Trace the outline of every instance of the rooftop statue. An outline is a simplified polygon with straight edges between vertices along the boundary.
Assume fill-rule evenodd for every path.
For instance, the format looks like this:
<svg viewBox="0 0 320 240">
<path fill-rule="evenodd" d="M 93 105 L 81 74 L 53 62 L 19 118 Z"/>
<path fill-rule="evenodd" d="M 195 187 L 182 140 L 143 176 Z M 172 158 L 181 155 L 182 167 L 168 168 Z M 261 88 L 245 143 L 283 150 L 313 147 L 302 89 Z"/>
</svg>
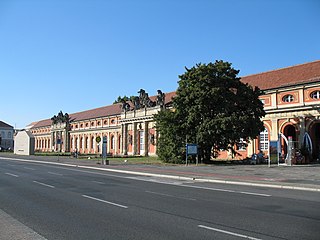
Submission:
<svg viewBox="0 0 320 240">
<path fill-rule="evenodd" d="M 159 105 L 162 107 L 166 106 L 165 105 L 165 95 L 161 90 L 157 90 L 158 94 L 156 98 L 156 101 L 152 101 L 149 96 L 147 92 L 143 89 L 138 90 L 139 96 L 134 96 L 130 98 L 130 100 L 132 103 L 134 107 L 134 110 L 137 110 L 142 108 L 146 108 L 153 107 L 157 105 Z M 122 109 L 126 108 L 124 107 L 126 106 L 124 102 L 122 102 Z M 130 106 L 125 110 L 126 111 L 130 111 Z"/>
<path fill-rule="evenodd" d="M 156 105 L 160 105 L 162 107 L 166 106 L 165 105 L 165 95 L 161 90 L 157 90 L 158 96 L 157 94 Z"/>
<path fill-rule="evenodd" d="M 52 122 L 52 124 L 63 123 L 68 123 L 70 119 L 69 115 L 68 114 L 68 113 L 63 114 L 61 110 L 56 117 L 56 115 L 55 115 L 51 118 Z"/>
<path fill-rule="evenodd" d="M 130 111 L 130 104 L 128 103 L 123 99 L 121 101 L 122 105 L 121 106 L 122 111 L 126 112 L 129 111 Z"/>
<path fill-rule="evenodd" d="M 133 103 L 134 106 L 134 109 L 137 110 L 141 108 L 140 98 L 137 96 L 133 97 L 129 100 Z"/>
<path fill-rule="evenodd" d="M 139 93 L 139 101 L 141 105 L 140 107 L 146 107 L 144 108 L 151 107 L 155 106 L 155 102 L 154 102 L 149 98 L 148 93 L 146 93 L 144 89 L 140 89 L 138 93 Z"/>
</svg>

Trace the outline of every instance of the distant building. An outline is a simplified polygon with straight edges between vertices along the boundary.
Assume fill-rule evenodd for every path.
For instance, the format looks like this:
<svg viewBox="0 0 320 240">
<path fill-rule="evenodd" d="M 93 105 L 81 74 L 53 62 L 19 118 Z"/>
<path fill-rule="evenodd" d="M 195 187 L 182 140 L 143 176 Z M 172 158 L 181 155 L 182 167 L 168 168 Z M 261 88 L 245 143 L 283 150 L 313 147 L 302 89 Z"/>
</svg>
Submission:
<svg viewBox="0 0 320 240">
<path fill-rule="evenodd" d="M 0 121 L 0 145 L 1 149 L 6 149 L 4 150 L 11 149 L 13 150 L 13 142 L 14 128 L 10 125 L 2 121 Z"/>
<path fill-rule="evenodd" d="M 116 155 L 156 155 L 156 144 L 158 136 L 152 116 L 164 107 L 169 107 L 175 92 L 171 92 L 164 95 L 159 90 L 157 96 L 149 97 L 141 88 L 139 96 L 129 104 L 125 103 L 115 104 L 99 108 L 71 114 L 66 117 L 62 113 L 54 118 L 38 121 L 30 125 L 30 130 L 35 137 L 35 151 L 54 151 L 71 152 L 76 150 L 81 153 L 101 153 L 101 144 L 96 141 L 98 137 L 107 139 L 107 152 Z M 218 157 L 242 159 L 250 156 L 260 150 L 266 153 L 269 147 L 269 140 L 277 140 L 279 132 L 285 138 L 292 138 L 296 148 L 301 148 L 306 134 L 311 138 L 312 152 L 311 162 L 320 158 L 320 60 L 307 63 L 242 77 L 241 81 L 252 86 L 258 86 L 264 93 L 260 98 L 267 114 L 263 119 L 265 129 L 256 139 L 245 143 L 236 147 L 237 155 L 231 156 L 226 152 L 220 152 Z M 283 138 L 282 145 L 287 145 Z"/>
<path fill-rule="evenodd" d="M 21 131 L 17 131 L 14 140 L 15 140 L 14 149 L 14 154 L 21 155 L 33 155 L 34 153 L 34 137 L 30 131 L 22 130 Z"/>
</svg>

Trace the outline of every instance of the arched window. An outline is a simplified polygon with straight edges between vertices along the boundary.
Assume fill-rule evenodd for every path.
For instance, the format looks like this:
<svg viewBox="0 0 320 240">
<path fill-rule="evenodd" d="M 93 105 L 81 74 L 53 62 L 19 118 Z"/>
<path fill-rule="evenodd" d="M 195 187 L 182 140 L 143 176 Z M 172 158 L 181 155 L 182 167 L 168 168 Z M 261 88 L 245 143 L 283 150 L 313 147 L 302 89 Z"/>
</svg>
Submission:
<svg viewBox="0 0 320 240">
<path fill-rule="evenodd" d="M 320 99 L 320 92 L 318 89 L 317 91 L 313 91 L 310 95 L 311 98 L 314 99 Z"/>
<path fill-rule="evenodd" d="M 85 148 L 88 149 L 89 148 L 89 144 L 88 137 L 86 137 L 85 140 Z"/>
<path fill-rule="evenodd" d="M 286 95 L 282 98 L 283 102 L 293 102 L 294 100 L 294 96 L 290 94 Z"/>
<path fill-rule="evenodd" d="M 114 149 L 115 145 L 115 140 L 114 136 L 111 136 L 111 149 Z"/>
<path fill-rule="evenodd" d="M 268 130 L 266 129 L 260 133 L 259 140 L 260 146 L 260 150 L 268 150 L 269 146 Z"/>
<path fill-rule="evenodd" d="M 78 147 L 83 148 L 83 139 L 84 138 L 80 137 L 80 146 Z"/>
<path fill-rule="evenodd" d="M 91 140 L 91 149 L 95 148 L 94 147 L 94 137 L 92 135 Z"/>
</svg>

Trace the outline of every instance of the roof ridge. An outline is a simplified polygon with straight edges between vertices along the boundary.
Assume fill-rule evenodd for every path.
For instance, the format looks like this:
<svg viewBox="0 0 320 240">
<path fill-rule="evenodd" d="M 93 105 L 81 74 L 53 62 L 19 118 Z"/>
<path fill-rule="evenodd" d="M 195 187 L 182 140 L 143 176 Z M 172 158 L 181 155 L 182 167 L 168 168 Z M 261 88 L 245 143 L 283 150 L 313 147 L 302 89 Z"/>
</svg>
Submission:
<svg viewBox="0 0 320 240">
<path fill-rule="evenodd" d="M 116 105 L 118 105 L 121 103 L 117 103 L 113 104 L 107 105 L 104 106 L 90 109 L 77 112 L 71 113 L 69 114 L 72 115 L 73 115 L 85 112 L 90 111 L 96 110 L 108 107 Z"/>
<path fill-rule="evenodd" d="M 320 62 L 320 60 L 316 60 L 309 62 L 305 63 L 297 64 L 291 66 L 279 68 L 271 70 L 268 70 L 263 72 L 251 74 L 245 76 L 241 76 L 241 78 L 249 77 L 257 75 L 261 75 L 262 74 L 274 72 L 279 71 L 286 69 L 288 69 L 301 66 L 306 65 L 312 64 L 313 63 Z"/>
<path fill-rule="evenodd" d="M 9 124 L 5 122 L 0 120 L 0 126 L 1 124 L 3 128 L 12 128 L 14 127 Z"/>
</svg>

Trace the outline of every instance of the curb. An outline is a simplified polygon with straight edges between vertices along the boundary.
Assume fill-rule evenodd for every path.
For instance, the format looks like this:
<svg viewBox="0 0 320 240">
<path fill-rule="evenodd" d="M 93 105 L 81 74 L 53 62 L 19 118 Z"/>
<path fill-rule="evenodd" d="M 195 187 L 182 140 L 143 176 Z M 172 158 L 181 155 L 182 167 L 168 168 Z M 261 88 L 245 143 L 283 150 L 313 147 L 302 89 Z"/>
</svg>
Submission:
<svg viewBox="0 0 320 240">
<path fill-rule="evenodd" d="M 64 163 L 50 162 L 47 161 L 31 160 L 15 158 L 10 158 L 0 157 L 0 159 L 11 160 L 16 161 L 27 162 L 42 163 L 47 164 L 64 166 L 81 168 L 86 169 L 90 169 L 104 171 L 137 175 L 156 177 L 167 178 L 171 179 L 184 180 L 191 180 L 197 182 L 207 182 L 212 183 L 229 184 L 234 185 L 251 186 L 271 188 L 282 189 L 307 191 L 320 192 L 320 188 L 315 188 L 295 186 L 282 185 L 270 184 L 259 183 L 247 182 L 236 181 L 222 180 L 210 179 L 191 177 L 179 176 L 173 175 L 159 174 L 143 172 L 132 171 L 115 169 L 96 167 L 80 165 Z"/>
</svg>

